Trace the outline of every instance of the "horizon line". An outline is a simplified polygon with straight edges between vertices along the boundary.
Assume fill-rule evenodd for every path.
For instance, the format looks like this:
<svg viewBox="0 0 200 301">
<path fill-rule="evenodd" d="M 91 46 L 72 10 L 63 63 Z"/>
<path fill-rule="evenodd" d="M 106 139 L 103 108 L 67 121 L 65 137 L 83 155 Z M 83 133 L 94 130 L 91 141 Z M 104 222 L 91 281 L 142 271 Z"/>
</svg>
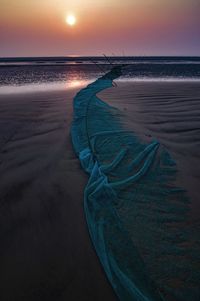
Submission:
<svg viewBox="0 0 200 301">
<path fill-rule="evenodd" d="M 104 55 L 102 53 L 102 57 L 101 55 L 79 55 L 53 56 L 16 56 L 1 57 L 0 55 L 0 60 L 25 59 L 38 59 L 42 58 L 49 59 L 73 59 L 88 58 L 92 58 L 90 57 L 101 59 L 105 59 Z M 111 58 L 200 58 L 200 55 L 106 55 L 106 57 Z"/>
</svg>

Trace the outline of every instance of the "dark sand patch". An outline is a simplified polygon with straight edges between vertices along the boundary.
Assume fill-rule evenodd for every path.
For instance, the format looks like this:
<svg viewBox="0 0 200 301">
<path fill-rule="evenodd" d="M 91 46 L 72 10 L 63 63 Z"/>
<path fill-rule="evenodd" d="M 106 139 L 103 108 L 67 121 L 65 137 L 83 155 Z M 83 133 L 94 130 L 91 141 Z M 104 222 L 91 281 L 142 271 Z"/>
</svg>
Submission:
<svg viewBox="0 0 200 301">
<path fill-rule="evenodd" d="M 0 260 L 0 297 L 1 301 L 36 300 L 117 300 L 108 282 L 90 241 L 83 210 L 83 193 L 87 180 L 87 176 L 82 170 L 72 148 L 70 136 L 70 125 L 72 117 L 72 99 L 77 90 L 69 90 L 71 91 L 34 93 L 0 96 L 0 235 L 1 239 Z"/>
</svg>

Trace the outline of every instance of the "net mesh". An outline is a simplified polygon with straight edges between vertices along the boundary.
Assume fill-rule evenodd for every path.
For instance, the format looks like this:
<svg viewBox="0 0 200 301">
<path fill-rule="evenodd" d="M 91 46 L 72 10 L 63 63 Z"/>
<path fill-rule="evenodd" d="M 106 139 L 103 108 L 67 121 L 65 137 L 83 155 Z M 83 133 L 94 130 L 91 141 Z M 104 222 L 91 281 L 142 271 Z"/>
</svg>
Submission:
<svg viewBox="0 0 200 301">
<path fill-rule="evenodd" d="M 186 192 L 175 185 L 177 168 L 175 162 L 167 151 L 155 138 L 147 143 L 135 133 L 124 128 L 122 113 L 117 109 L 110 106 L 97 97 L 97 93 L 112 86 L 113 80 L 121 75 L 122 67 L 118 66 L 79 92 L 74 99 L 74 116 L 71 128 L 73 146 L 83 168 L 90 175 L 84 194 L 84 208 L 91 239 L 108 278 L 120 300 L 137 300 L 141 301 L 160 300 L 189 300 L 193 301 L 200 300 L 199 281 L 200 277 L 199 240 L 197 225 L 189 226 L 188 219 L 189 202 Z"/>
</svg>

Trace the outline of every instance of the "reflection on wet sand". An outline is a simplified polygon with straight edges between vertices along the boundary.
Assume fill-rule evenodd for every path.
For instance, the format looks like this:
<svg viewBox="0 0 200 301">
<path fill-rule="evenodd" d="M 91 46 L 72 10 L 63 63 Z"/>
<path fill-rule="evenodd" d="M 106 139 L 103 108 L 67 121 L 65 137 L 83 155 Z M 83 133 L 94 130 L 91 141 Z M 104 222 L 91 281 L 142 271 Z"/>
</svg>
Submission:
<svg viewBox="0 0 200 301">
<path fill-rule="evenodd" d="M 23 93 L 52 91 L 66 90 L 85 86 L 91 82 L 91 80 L 69 79 L 67 81 L 49 82 L 45 82 L 29 84 L 19 85 L 8 85 L 0 86 L 0 94 L 8 94 Z"/>
</svg>

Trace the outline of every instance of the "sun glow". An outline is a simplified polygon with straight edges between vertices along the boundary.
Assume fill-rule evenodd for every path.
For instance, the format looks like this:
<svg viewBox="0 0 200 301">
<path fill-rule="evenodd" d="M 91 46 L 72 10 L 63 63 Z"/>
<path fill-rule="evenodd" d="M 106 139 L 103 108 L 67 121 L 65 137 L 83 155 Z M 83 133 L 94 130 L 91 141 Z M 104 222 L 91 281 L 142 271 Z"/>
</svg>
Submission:
<svg viewBox="0 0 200 301">
<path fill-rule="evenodd" d="M 76 23 L 76 17 L 73 15 L 71 14 L 67 16 L 66 19 L 66 23 L 71 26 L 74 26 Z"/>
</svg>

